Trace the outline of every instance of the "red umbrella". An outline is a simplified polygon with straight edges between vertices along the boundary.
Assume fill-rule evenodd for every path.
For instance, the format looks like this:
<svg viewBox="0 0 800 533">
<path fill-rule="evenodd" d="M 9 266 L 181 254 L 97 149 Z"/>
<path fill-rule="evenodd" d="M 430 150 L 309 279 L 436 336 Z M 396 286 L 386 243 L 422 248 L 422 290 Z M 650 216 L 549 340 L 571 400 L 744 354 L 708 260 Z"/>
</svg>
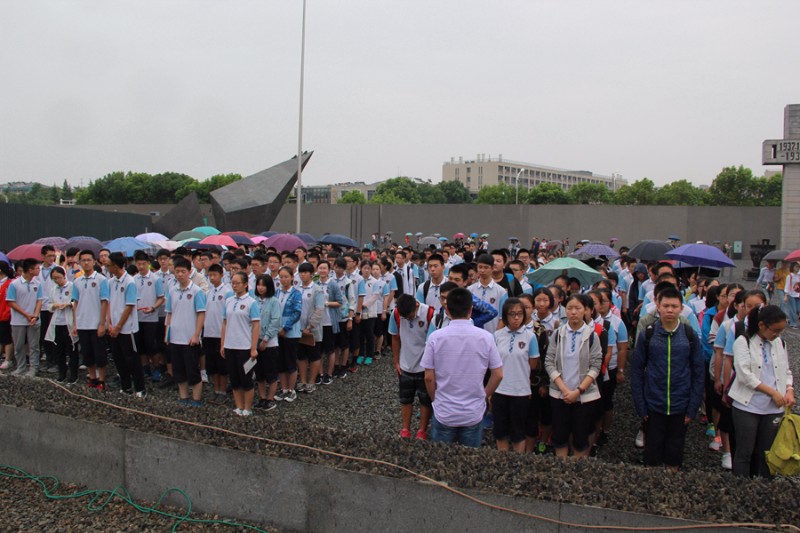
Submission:
<svg viewBox="0 0 800 533">
<path fill-rule="evenodd" d="M 41 244 L 25 244 L 17 247 L 7 254 L 8 258 L 14 261 L 17 261 L 30 258 L 41 260 L 42 256 L 41 249 L 43 245 Z"/>
<path fill-rule="evenodd" d="M 200 241 L 200 244 L 218 245 L 222 246 L 233 247 L 238 247 L 237 243 L 228 235 L 213 235 L 206 237 Z"/>
<path fill-rule="evenodd" d="M 792 252 L 785 257 L 784 261 L 799 261 L 800 259 L 800 249 L 799 249 Z M 11 257 L 11 254 L 9 254 L 9 257 Z"/>
</svg>

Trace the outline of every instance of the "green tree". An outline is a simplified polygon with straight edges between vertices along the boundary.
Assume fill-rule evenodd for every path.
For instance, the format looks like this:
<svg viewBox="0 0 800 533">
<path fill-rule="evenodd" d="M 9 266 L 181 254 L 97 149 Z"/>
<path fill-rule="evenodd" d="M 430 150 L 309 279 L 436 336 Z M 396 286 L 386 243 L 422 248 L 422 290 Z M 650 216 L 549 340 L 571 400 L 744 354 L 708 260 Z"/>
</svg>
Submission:
<svg viewBox="0 0 800 533">
<path fill-rule="evenodd" d="M 59 188 L 55 185 L 53 185 L 50 189 L 49 199 L 51 204 L 59 204 L 60 196 L 60 192 Z"/>
<path fill-rule="evenodd" d="M 613 199 L 610 191 L 605 185 L 589 183 L 580 183 L 571 187 L 568 192 L 571 203 L 578 204 L 607 204 Z"/>
<path fill-rule="evenodd" d="M 496 185 L 485 186 L 481 188 L 475 201 L 476 204 L 515 204 L 515 188 L 501 182 L 500 184 Z"/>
<path fill-rule="evenodd" d="M 453 180 L 455 181 L 442 181 L 435 186 L 443 192 L 446 200 L 442 203 L 455 204 L 471 203 L 472 199 L 469 190 L 461 182 Z"/>
<path fill-rule="evenodd" d="M 420 195 L 416 183 L 407 177 L 398 177 L 387 180 L 376 188 L 376 194 L 373 198 L 371 203 L 382 203 L 386 204 L 391 203 L 414 204 L 421 203 Z M 394 198 L 402 201 L 398 202 L 386 201 Z"/>
<path fill-rule="evenodd" d="M 622 186 L 614 195 L 615 204 L 623 205 L 654 205 L 656 197 L 656 190 L 654 182 L 647 178 L 643 178 L 628 185 Z"/>
<path fill-rule="evenodd" d="M 723 168 L 714 180 L 709 190 L 709 194 L 712 205 L 728 205 L 747 206 L 755 204 L 755 200 L 758 194 L 756 181 L 751 170 L 740 165 L 738 168 L 732 166 Z"/>
<path fill-rule="evenodd" d="M 526 202 L 529 204 L 543 204 L 564 205 L 569 203 L 570 199 L 568 193 L 559 185 L 552 183 L 542 183 L 530 189 L 527 195 Z"/>
<path fill-rule="evenodd" d="M 198 197 L 198 201 L 202 203 L 210 203 L 211 198 L 210 193 L 215 190 L 223 187 L 242 179 L 241 174 L 235 173 L 218 174 L 198 183 L 193 178 L 191 182 L 185 182 L 175 193 L 175 197 L 176 201 L 180 201 L 192 192 L 196 192 Z"/>
<path fill-rule="evenodd" d="M 780 206 L 782 203 L 782 175 L 781 173 L 768 177 L 756 178 L 756 187 L 757 205 L 766 206 Z"/>
<path fill-rule="evenodd" d="M 61 188 L 60 193 L 60 197 L 66 200 L 71 200 L 74 196 L 71 188 L 67 180 L 65 179 Z"/>
<path fill-rule="evenodd" d="M 443 204 L 447 203 L 447 197 L 444 192 L 440 188 L 429 183 L 424 183 L 417 186 L 418 191 L 421 203 L 426 204 Z"/>
<path fill-rule="evenodd" d="M 346 191 L 337 202 L 341 204 L 366 204 L 367 202 L 364 194 L 358 190 Z"/>
<path fill-rule="evenodd" d="M 407 199 L 400 196 L 394 191 L 390 190 L 383 192 L 375 194 L 370 202 L 370 203 L 375 204 L 411 204 Z"/>
<path fill-rule="evenodd" d="M 662 187 L 657 191 L 655 201 L 656 205 L 672 205 L 676 206 L 681 205 L 689 206 L 708 205 L 708 192 L 695 186 L 685 179 L 672 182 Z"/>
</svg>

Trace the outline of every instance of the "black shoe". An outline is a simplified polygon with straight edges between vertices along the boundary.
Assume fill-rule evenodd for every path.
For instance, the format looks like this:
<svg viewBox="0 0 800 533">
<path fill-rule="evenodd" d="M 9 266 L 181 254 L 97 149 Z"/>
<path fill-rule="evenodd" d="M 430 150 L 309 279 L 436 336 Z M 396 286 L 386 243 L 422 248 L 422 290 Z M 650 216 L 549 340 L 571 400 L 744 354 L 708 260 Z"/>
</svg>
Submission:
<svg viewBox="0 0 800 533">
<path fill-rule="evenodd" d="M 320 375 L 316 378 L 315 383 L 315 385 L 318 386 L 322 385 L 323 381 L 323 377 L 324 376 Z"/>
<path fill-rule="evenodd" d="M 56 378 L 56 382 L 62 384 L 66 382 L 66 376 L 64 375 L 59 375 L 57 379 Z"/>
<path fill-rule="evenodd" d="M 67 380 L 67 384 L 71 385 L 76 383 L 78 379 L 77 375 L 70 374 Z"/>
<path fill-rule="evenodd" d="M 155 386 L 160 389 L 164 389 L 169 388 L 175 386 L 175 383 L 171 375 L 165 374 L 162 378 L 160 382 L 158 382 Z"/>
<path fill-rule="evenodd" d="M 605 432 L 601 432 L 601 433 L 596 444 L 598 446 L 603 446 L 607 444 L 608 442 L 608 437 L 606 433 Z"/>
</svg>

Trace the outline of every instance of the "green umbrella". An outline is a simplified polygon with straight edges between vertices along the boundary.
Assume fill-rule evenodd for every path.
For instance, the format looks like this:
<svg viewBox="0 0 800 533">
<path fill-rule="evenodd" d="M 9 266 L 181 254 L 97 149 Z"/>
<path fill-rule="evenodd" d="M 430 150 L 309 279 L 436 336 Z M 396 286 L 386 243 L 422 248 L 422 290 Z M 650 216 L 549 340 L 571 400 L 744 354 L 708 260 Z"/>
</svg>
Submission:
<svg viewBox="0 0 800 533">
<path fill-rule="evenodd" d="M 173 236 L 171 240 L 176 241 L 196 240 L 200 240 L 206 237 L 207 235 L 203 233 L 196 231 L 182 231 L 177 234 Z"/>
<path fill-rule="evenodd" d="M 604 278 L 597 270 L 593 269 L 577 259 L 571 258 L 558 258 L 542 266 L 532 273 L 526 275 L 530 282 L 545 285 L 549 284 L 557 277 L 563 274 L 569 277 L 575 278 L 579 280 L 582 286 L 589 285 Z"/>
<path fill-rule="evenodd" d="M 209 226 L 201 226 L 199 227 L 193 228 L 192 232 L 193 231 L 202 233 L 204 236 L 208 236 L 220 234 L 219 230 L 213 227 Z"/>
</svg>

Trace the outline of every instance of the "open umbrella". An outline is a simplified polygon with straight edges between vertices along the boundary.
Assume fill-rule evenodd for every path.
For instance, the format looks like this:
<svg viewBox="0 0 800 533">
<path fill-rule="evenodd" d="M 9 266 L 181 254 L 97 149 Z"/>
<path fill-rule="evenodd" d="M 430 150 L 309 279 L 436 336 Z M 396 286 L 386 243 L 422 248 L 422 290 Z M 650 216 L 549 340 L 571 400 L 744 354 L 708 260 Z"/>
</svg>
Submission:
<svg viewBox="0 0 800 533">
<path fill-rule="evenodd" d="M 428 247 L 433 245 L 437 248 L 441 248 L 441 244 L 438 238 L 433 236 L 426 236 L 419 239 L 418 245 L 421 247 Z"/>
<path fill-rule="evenodd" d="M 438 239 L 443 242 L 447 242 L 448 238 L 447 240 L 447 237 L 439 237 Z"/>
<path fill-rule="evenodd" d="M 25 244 L 18 246 L 9 252 L 8 251 L 7 257 L 13 261 L 18 261 L 30 258 L 41 261 L 42 257 L 41 250 L 42 245 L 38 244 Z"/>
<path fill-rule="evenodd" d="M 580 252 L 583 253 L 588 254 L 594 257 L 599 257 L 604 256 L 607 258 L 618 257 L 619 253 L 612 248 L 606 245 L 599 243 L 590 243 L 585 245 L 580 248 Z"/>
<path fill-rule="evenodd" d="M 183 246 L 188 249 L 199 250 L 221 250 L 223 246 L 212 244 L 205 244 L 200 241 L 196 240 L 191 240 L 193 241 L 188 241 L 184 242 Z"/>
<path fill-rule="evenodd" d="M 108 242 L 105 247 L 111 252 L 122 252 L 128 257 L 132 257 L 137 250 L 142 250 L 148 253 L 153 253 L 158 250 L 150 243 L 138 240 L 133 237 L 122 237 Z"/>
<path fill-rule="evenodd" d="M 679 241 L 682 239 L 678 236 L 674 235 L 669 235 L 667 239 L 671 241 Z"/>
<path fill-rule="evenodd" d="M 479 236 L 483 238 L 487 238 L 491 235 L 487 233 L 484 233 Z"/>
<path fill-rule="evenodd" d="M 344 247 L 349 247 L 358 248 L 358 243 L 351 238 L 343 235 L 337 234 L 324 234 L 318 241 L 319 243 L 326 244 L 331 244 Z"/>
<path fill-rule="evenodd" d="M 642 240 L 635 244 L 628 253 L 629 256 L 641 261 L 652 262 L 669 259 L 666 252 L 673 250 L 672 246 L 668 242 L 661 240 Z"/>
<path fill-rule="evenodd" d="M 479 234 L 474 232 L 470 234 L 470 237 L 473 238 L 478 238 L 479 236 Z"/>
<path fill-rule="evenodd" d="M 266 241 L 269 238 L 262 235 L 258 235 L 256 236 L 251 238 L 251 241 L 252 239 L 253 243 L 258 244 Z"/>
<path fill-rule="evenodd" d="M 268 238 L 264 244 L 268 247 L 274 247 L 278 252 L 289 251 L 293 251 L 299 247 L 307 248 L 307 244 L 301 239 L 295 235 L 286 233 L 281 234 L 276 234 Z"/>
<path fill-rule="evenodd" d="M 220 234 L 225 235 L 229 235 L 233 236 L 234 235 L 238 235 L 250 238 L 251 236 L 252 238 L 252 234 L 242 231 L 226 231 L 228 232 L 223 232 Z"/>
<path fill-rule="evenodd" d="M 162 234 L 155 232 L 151 232 L 149 233 L 138 234 L 135 238 L 141 241 L 146 242 L 165 241 L 169 239 Z"/>
<path fill-rule="evenodd" d="M 12 262 L 6 255 L 1 252 L 0 253 L 0 261 L 7 263 L 9 266 L 13 266 L 12 263 Z"/>
<path fill-rule="evenodd" d="M 307 244 L 315 244 L 317 241 L 311 234 L 307 233 L 296 233 L 295 235 L 302 240 Z"/>
<path fill-rule="evenodd" d="M 466 237 L 464 233 L 463 233 L 460 232 L 453 235 L 453 239 L 462 239 Z"/>
<path fill-rule="evenodd" d="M 567 257 L 568 258 L 557 258 L 542 266 L 532 273 L 526 275 L 530 282 L 546 285 L 550 283 L 562 274 L 578 279 L 582 285 L 589 285 L 604 278 L 599 272 L 580 261 L 576 259 Z"/>
<path fill-rule="evenodd" d="M 213 227 L 209 226 L 201 226 L 199 227 L 193 228 L 192 232 L 193 231 L 199 232 L 206 236 L 215 235 L 221 234 L 219 230 Z"/>
<path fill-rule="evenodd" d="M 413 233 L 409 232 L 408 232 L 404 234 L 406 235 L 405 236 L 409 237 L 413 236 Z"/>
<path fill-rule="evenodd" d="M 182 231 L 173 236 L 171 240 L 177 241 L 196 240 L 200 240 L 207 236 L 206 234 L 196 231 Z"/>
<path fill-rule="evenodd" d="M 234 248 L 239 246 L 232 236 L 228 235 L 216 234 L 218 235 L 210 235 L 201 240 L 199 244 L 215 245 L 220 246 L 234 247 Z"/>
<path fill-rule="evenodd" d="M 513 236 L 509 236 L 507 239 L 510 241 L 519 241 L 518 237 Z"/>
<path fill-rule="evenodd" d="M 233 235 L 226 235 L 239 245 L 254 246 L 254 241 L 250 238 L 243 235 L 235 234 Z"/>
<path fill-rule="evenodd" d="M 104 247 L 101 241 L 93 237 L 85 236 L 75 236 L 70 238 L 67 242 L 66 248 L 76 247 L 80 250 L 90 250 L 96 254 Z"/>
<path fill-rule="evenodd" d="M 695 266 L 716 267 L 720 268 L 725 267 L 736 267 L 735 263 L 729 258 L 718 248 L 710 245 L 691 243 L 686 244 L 667 252 L 666 255 L 671 258 Z"/>
<path fill-rule="evenodd" d="M 65 238 L 57 236 L 53 236 L 51 237 L 46 237 L 35 240 L 32 244 L 43 245 L 53 245 L 56 249 L 63 250 L 69 240 Z"/>
<path fill-rule="evenodd" d="M 420 237 L 424 235 L 424 233 L 422 232 L 416 232 L 415 235 L 416 237 Z"/>
<path fill-rule="evenodd" d="M 153 241 L 152 244 L 156 246 L 160 249 L 165 249 L 169 251 L 173 251 L 182 245 L 179 242 L 171 240 L 164 240 L 162 241 Z"/>
<path fill-rule="evenodd" d="M 440 236 L 441 238 L 441 234 L 439 233 L 433 233 L 432 235 L 435 237 L 439 238 Z"/>
<path fill-rule="evenodd" d="M 780 250 L 774 250 L 765 255 L 761 260 L 765 260 L 782 261 L 787 260 L 787 256 L 795 253 L 790 250 L 782 249 Z M 800 250 L 797 251 L 799 258 L 800 256 Z M 788 259 L 793 261 L 794 259 Z"/>
</svg>

